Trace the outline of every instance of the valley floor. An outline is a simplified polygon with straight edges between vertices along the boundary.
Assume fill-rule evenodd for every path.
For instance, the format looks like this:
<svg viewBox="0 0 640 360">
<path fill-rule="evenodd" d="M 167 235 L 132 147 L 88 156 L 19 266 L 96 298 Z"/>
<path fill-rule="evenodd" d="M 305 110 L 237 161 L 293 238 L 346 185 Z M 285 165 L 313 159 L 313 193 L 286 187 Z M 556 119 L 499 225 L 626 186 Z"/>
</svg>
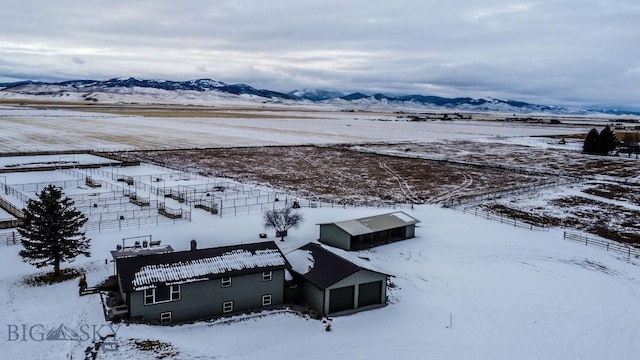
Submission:
<svg viewBox="0 0 640 360">
<path fill-rule="evenodd" d="M 80 196 L 95 191 L 86 187 L 74 171 L 87 171 L 105 186 L 122 195 L 127 185 L 115 180 L 125 171 L 148 182 L 135 189 L 153 201 L 152 188 L 186 183 L 194 178 L 214 180 L 215 175 L 243 181 L 241 185 L 288 196 L 309 197 L 308 201 L 333 200 L 333 205 L 301 208 L 305 220 L 300 229 L 290 231 L 284 242 L 277 242 L 285 254 L 319 237 L 317 224 L 345 220 L 401 209 L 421 221 L 415 238 L 363 251 L 342 254 L 347 258 L 359 258 L 371 267 L 392 275 L 388 307 L 332 319 L 332 331 L 327 332 L 323 323 L 286 309 L 160 328 L 139 324 L 110 324 L 105 319 L 99 295 L 79 296 L 76 279 L 49 286 L 29 286 L 28 279 L 43 272 L 23 263 L 19 257 L 20 244 L 0 243 L 0 358 L 85 359 L 85 351 L 94 346 L 94 329 L 99 336 L 111 332 L 118 350 L 98 353 L 97 359 L 282 359 L 282 358 L 334 359 L 335 358 L 398 359 L 635 359 L 640 352 L 640 259 L 565 240 L 563 225 L 523 228 L 441 207 L 447 200 L 467 200 L 483 191 L 500 189 L 503 184 L 544 183 L 547 177 L 570 178 L 580 161 L 599 163 L 608 173 L 589 173 L 591 166 L 585 166 L 578 182 L 480 204 L 532 212 L 547 211 L 559 219 L 586 218 L 585 212 L 572 212 L 572 208 L 600 212 L 618 227 L 613 230 L 637 235 L 638 197 L 630 190 L 638 182 L 637 159 L 600 158 L 597 161 L 580 154 L 578 143 L 559 148 L 554 139 L 531 137 L 582 133 L 588 126 L 562 127 L 465 121 L 414 123 L 396 120 L 391 113 L 383 121 L 380 114 L 324 112 L 311 118 L 167 118 L 14 107 L 0 107 L 1 152 L 77 150 L 139 151 L 141 148 L 186 148 L 287 145 L 285 148 L 216 149 L 207 168 L 192 153 L 166 162 L 173 169 L 145 164 L 123 170 L 105 163 L 105 171 L 71 169 L 45 172 L 13 173 L 9 162 L 0 163 L 0 181 L 34 194 L 27 185 L 59 181 L 68 185 L 64 192 Z M 104 280 L 114 272 L 109 253 L 127 237 L 149 235 L 178 250 L 186 250 L 193 238 L 201 248 L 259 241 L 258 234 L 265 232 L 260 211 L 215 216 L 200 209 L 190 210 L 190 220 L 90 231 L 92 258 L 80 258 L 67 266 L 85 271 L 90 287 Z M 51 329 L 91 329 L 86 340 L 40 340 Z M 303 189 L 311 184 L 344 186 L 342 198 L 311 199 L 313 196 L 324 196 L 332 192 Z M 86 161 L 79 154 L 52 155 L 59 163 Z M 627 221 L 614 222 L 621 208 L 628 212 Z M 444 176 L 440 167 L 445 159 L 454 170 Z M 174 168 L 182 166 L 199 173 L 187 176 Z M 346 194 L 361 187 L 363 193 L 350 200 Z M 561 198 L 569 206 L 547 206 Z M 270 165 L 279 156 L 290 164 Z M 315 177 L 313 169 L 321 169 L 328 177 Z M 574 198 L 586 199 L 579 205 L 570 202 Z M 365 207 L 362 200 L 379 202 Z M 532 161 L 548 154 L 544 161 Z"/>
</svg>

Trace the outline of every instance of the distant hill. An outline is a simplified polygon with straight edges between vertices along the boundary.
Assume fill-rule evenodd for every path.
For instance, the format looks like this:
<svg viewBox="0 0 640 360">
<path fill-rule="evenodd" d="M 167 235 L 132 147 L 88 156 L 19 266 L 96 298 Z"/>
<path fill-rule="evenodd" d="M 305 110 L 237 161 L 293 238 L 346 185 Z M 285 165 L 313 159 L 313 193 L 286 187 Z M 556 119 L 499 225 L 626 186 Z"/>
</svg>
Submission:
<svg viewBox="0 0 640 360">
<path fill-rule="evenodd" d="M 408 95 L 392 96 L 380 93 L 371 95 L 359 92 L 346 95 L 338 91 L 305 89 L 301 90 L 296 90 L 286 93 L 264 89 L 258 89 L 246 84 L 227 84 L 220 81 L 209 79 L 201 79 L 185 81 L 149 80 L 130 77 L 126 78 L 116 78 L 103 81 L 95 80 L 76 80 L 56 82 L 25 81 L 9 83 L 0 83 L 0 91 L 34 95 L 55 95 L 72 92 L 83 93 L 93 93 L 97 92 L 112 93 L 128 93 L 143 92 L 147 89 L 156 89 L 170 91 L 216 92 L 240 96 L 248 95 L 271 100 L 280 100 L 360 106 L 384 106 L 397 107 L 410 106 L 436 109 L 478 111 L 490 111 L 520 113 L 581 114 L 599 113 L 614 115 L 640 115 L 640 112 L 604 109 L 591 110 L 534 104 L 513 100 L 506 100 L 491 98 L 486 99 L 482 98 L 478 99 L 467 97 L 451 98 L 423 95 Z"/>
</svg>

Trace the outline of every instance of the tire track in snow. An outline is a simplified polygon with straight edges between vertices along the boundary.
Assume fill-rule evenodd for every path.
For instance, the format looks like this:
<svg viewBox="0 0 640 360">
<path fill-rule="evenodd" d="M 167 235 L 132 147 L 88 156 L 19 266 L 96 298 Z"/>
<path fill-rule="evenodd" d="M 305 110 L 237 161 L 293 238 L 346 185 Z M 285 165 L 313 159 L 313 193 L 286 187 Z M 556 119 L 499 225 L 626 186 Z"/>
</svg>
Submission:
<svg viewBox="0 0 640 360">
<path fill-rule="evenodd" d="M 466 173 L 462 173 L 464 178 L 463 183 L 450 190 L 446 190 L 437 194 L 428 201 L 433 204 L 442 202 L 449 199 L 454 196 L 461 191 L 469 187 L 473 184 L 473 177 Z"/>
<path fill-rule="evenodd" d="M 399 188 L 403 193 L 407 199 L 414 203 L 421 203 L 421 201 L 405 180 L 397 173 L 390 168 L 389 168 L 387 164 L 379 161 L 379 166 L 386 172 L 394 179 L 398 182 Z"/>
</svg>

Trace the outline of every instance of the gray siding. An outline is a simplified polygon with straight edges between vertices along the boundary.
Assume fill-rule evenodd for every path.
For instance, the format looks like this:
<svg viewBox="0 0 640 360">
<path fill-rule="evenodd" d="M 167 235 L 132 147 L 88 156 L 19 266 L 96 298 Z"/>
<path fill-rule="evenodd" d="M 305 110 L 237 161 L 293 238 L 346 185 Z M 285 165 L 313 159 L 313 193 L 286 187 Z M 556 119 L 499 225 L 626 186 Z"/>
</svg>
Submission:
<svg viewBox="0 0 640 360">
<path fill-rule="evenodd" d="M 324 303 L 323 314 L 329 314 L 330 290 L 347 286 L 355 285 L 354 302 L 355 310 L 357 310 L 359 284 L 367 283 L 375 281 L 382 281 L 382 292 L 380 300 L 381 304 L 386 302 L 386 283 L 387 275 L 382 274 L 364 269 L 362 269 L 346 278 L 341 280 L 324 290 Z"/>
<path fill-rule="evenodd" d="M 320 224 L 320 237 L 319 241 L 326 244 L 336 247 L 348 250 L 350 249 L 351 238 L 350 234 L 349 234 L 337 226 L 333 224 Z"/>
<path fill-rule="evenodd" d="M 406 228 L 406 238 L 409 239 L 415 237 L 415 224 L 411 225 L 407 225 Z"/>
<path fill-rule="evenodd" d="M 310 306 L 318 311 L 322 312 L 323 306 L 323 302 L 324 292 L 320 289 L 311 283 L 305 280 L 302 286 L 302 299 Z"/>
<path fill-rule="evenodd" d="M 212 317 L 222 314 L 222 304 L 226 301 L 234 301 L 234 312 L 262 308 L 262 296 L 268 294 L 272 295 L 272 305 L 282 304 L 284 300 L 284 270 L 273 270 L 271 281 L 262 281 L 262 272 L 233 277 L 231 287 L 222 288 L 220 279 L 181 284 L 180 300 L 152 305 L 144 305 L 144 291 L 138 291 L 130 293 L 130 318 L 150 322 L 158 322 L 161 312 L 172 311 L 172 322 L 179 322 Z"/>
<path fill-rule="evenodd" d="M 339 281 L 323 290 L 319 289 L 314 285 L 308 281 L 303 281 L 302 295 L 302 299 L 313 308 L 325 315 L 329 315 L 330 293 L 333 289 L 354 285 L 355 289 L 353 302 L 355 307 L 354 311 L 358 311 L 358 306 L 359 284 L 363 284 L 378 281 L 382 281 L 382 291 L 380 299 L 381 304 L 386 304 L 386 297 L 387 275 L 363 269 L 359 270 L 359 271 L 344 279 Z"/>
</svg>

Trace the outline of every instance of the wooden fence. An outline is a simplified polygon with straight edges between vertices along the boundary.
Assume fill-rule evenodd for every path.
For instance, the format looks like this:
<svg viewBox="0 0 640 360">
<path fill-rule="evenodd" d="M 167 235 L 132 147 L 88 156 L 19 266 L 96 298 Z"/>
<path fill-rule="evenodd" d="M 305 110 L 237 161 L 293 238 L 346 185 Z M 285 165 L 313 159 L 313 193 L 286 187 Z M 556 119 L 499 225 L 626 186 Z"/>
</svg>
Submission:
<svg viewBox="0 0 640 360">
<path fill-rule="evenodd" d="M 13 230 L 14 231 L 6 231 L 0 232 L 0 243 L 4 243 L 7 245 L 17 245 L 21 243 L 22 237 L 17 231 Z"/>
<path fill-rule="evenodd" d="M 146 217 L 129 218 L 98 221 L 90 221 L 85 224 L 85 229 L 88 231 L 95 231 L 99 232 L 106 230 L 116 229 L 121 230 L 125 228 L 148 226 L 153 225 L 157 226 L 166 223 L 175 223 L 178 221 L 191 220 L 191 212 L 183 209 L 181 218 L 170 218 L 159 214 Z"/>
<path fill-rule="evenodd" d="M 450 206 L 446 208 L 448 208 L 455 211 L 459 211 L 466 214 L 470 214 L 476 216 L 489 220 L 497 221 L 503 223 L 516 227 L 525 228 L 531 230 L 541 230 L 548 231 L 549 226 L 547 224 L 537 223 L 530 221 L 524 221 L 493 213 L 480 210 L 476 208 L 467 208 L 460 206 L 458 207 L 454 206 Z"/>
<path fill-rule="evenodd" d="M 534 184 L 521 187 L 513 188 L 481 194 L 461 197 L 448 200 L 443 203 L 443 207 L 453 207 L 465 204 L 469 204 L 487 200 L 498 199 L 507 196 L 519 195 L 523 194 L 532 193 L 545 189 L 571 184 L 583 181 L 585 179 L 569 178 L 561 179 L 555 181 L 539 184 Z"/>
<path fill-rule="evenodd" d="M 640 258 L 640 248 L 630 246 L 622 243 L 610 241 L 602 239 L 589 238 L 589 237 L 583 235 L 567 232 L 565 230 L 563 238 L 566 240 L 570 240 L 578 242 L 583 243 L 587 246 L 593 246 L 603 248 L 607 251 L 611 251 L 616 252 L 624 256 L 629 260 L 633 257 L 636 258 Z"/>
</svg>

